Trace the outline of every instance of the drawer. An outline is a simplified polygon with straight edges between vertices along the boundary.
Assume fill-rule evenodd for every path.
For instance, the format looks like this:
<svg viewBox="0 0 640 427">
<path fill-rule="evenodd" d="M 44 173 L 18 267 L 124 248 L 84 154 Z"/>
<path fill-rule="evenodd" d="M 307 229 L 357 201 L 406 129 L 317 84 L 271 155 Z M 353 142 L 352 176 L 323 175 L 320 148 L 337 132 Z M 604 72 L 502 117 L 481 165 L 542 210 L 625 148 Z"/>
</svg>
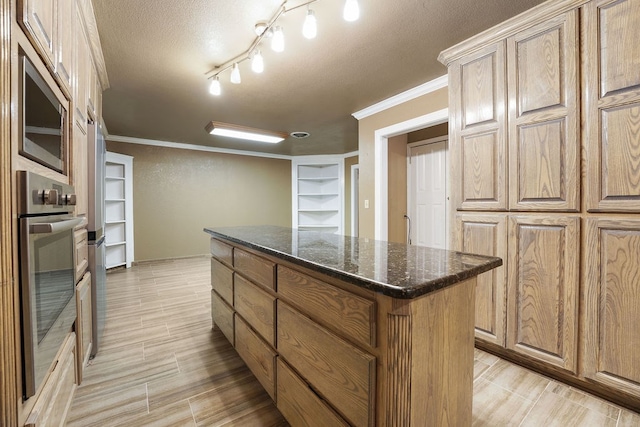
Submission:
<svg viewBox="0 0 640 427">
<path fill-rule="evenodd" d="M 212 298 L 211 302 L 212 306 L 212 320 L 220 329 L 232 345 L 234 345 L 234 313 L 231 307 L 230 307 L 212 290 Z"/>
<path fill-rule="evenodd" d="M 346 422 L 327 405 L 322 399 L 318 397 L 298 375 L 294 373 L 288 365 L 279 358 L 277 364 L 277 407 L 284 416 L 290 425 L 295 426 L 301 425 L 312 427 L 339 426 L 347 426 L 350 425 Z"/>
<path fill-rule="evenodd" d="M 214 238 L 212 238 L 210 244 L 210 248 L 212 256 L 216 258 L 222 262 L 230 266 L 233 266 L 233 246 L 229 245 Z"/>
<path fill-rule="evenodd" d="M 322 323 L 329 328 L 346 335 L 356 341 L 372 347 L 376 346 L 375 319 L 375 302 L 351 293 L 291 269 L 279 265 L 277 271 L 278 295 L 291 301 L 306 314 Z"/>
<path fill-rule="evenodd" d="M 214 258 L 211 258 L 211 278 L 212 288 L 231 306 L 233 306 L 233 270 L 223 264 Z"/>
<path fill-rule="evenodd" d="M 277 354 L 238 316 L 236 316 L 235 333 L 236 350 L 273 400 L 275 401 L 276 358 Z"/>
<path fill-rule="evenodd" d="M 271 345 L 275 348 L 275 297 L 269 294 L 257 286 L 238 275 L 235 278 L 234 294 L 235 310 L 241 316 Z"/>
<path fill-rule="evenodd" d="M 278 299 L 277 308 L 278 312 L 277 327 L 277 347 L 280 355 L 298 372 L 304 375 L 306 381 L 351 424 L 361 426 L 373 425 L 375 418 L 375 384 L 376 358 L 354 346 L 311 320 Z"/>
<path fill-rule="evenodd" d="M 275 264 L 262 258 L 242 250 L 236 248 L 234 252 L 234 267 L 236 271 L 253 281 L 270 289 L 275 289 Z"/>
<path fill-rule="evenodd" d="M 82 229 L 74 232 L 74 239 L 75 249 L 74 253 L 75 277 L 76 284 L 82 277 L 86 271 L 88 267 L 88 234 L 86 229 Z"/>
</svg>

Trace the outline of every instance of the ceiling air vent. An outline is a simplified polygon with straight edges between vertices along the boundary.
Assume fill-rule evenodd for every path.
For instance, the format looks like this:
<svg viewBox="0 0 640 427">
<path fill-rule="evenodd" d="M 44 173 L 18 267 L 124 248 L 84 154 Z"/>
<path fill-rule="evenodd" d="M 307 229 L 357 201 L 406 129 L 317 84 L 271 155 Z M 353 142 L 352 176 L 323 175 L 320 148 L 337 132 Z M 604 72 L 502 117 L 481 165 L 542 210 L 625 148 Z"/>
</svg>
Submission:
<svg viewBox="0 0 640 427">
<path fill-rule="evenodd" d="M 290 135 L 291 136 L 295 138 L 301 139 L 309 137 L 311 135 L 307 132 L 299 131 L 293 131 L 295 132 L 291 132 Z"/>
</svg>

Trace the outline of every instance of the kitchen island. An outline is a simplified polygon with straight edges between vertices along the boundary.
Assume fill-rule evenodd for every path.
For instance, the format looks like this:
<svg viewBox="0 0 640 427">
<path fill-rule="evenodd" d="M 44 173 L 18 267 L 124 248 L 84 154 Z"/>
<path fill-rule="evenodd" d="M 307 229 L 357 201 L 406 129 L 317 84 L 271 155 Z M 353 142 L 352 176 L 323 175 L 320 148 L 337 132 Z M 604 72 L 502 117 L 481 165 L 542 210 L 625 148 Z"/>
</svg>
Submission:
<svg viewBox="0 0 640 427">
<path fill-rule="evenodd" d="M 499 258 L 271 226 L 204 228 L 211 237 L 212 316 L 215 327 L 219 327 L 272 398 L 291 425 L 424 426 L 471 426 L 472 416 L 475 288 L 477 275 L 501 265 Z"/>
</svg>

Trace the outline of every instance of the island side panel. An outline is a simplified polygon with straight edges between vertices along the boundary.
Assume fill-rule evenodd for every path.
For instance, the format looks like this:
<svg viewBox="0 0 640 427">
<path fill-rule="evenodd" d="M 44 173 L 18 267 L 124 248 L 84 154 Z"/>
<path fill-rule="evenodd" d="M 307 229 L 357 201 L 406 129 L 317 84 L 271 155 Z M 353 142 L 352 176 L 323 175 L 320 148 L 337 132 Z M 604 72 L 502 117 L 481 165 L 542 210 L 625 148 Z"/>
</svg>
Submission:
<svg viewBox="0 0 640 427">
<path fill-rule="evenodd" d="M 381 343 L 378 371 L 378 411 L 377 418 L 379 426 L 470 426 L 472 422 L 474 335 L 474 313 L 476 277 L 450 287 L 412 300 L 401 300 L 379 295 L 378 337 Z"/>
</svg>

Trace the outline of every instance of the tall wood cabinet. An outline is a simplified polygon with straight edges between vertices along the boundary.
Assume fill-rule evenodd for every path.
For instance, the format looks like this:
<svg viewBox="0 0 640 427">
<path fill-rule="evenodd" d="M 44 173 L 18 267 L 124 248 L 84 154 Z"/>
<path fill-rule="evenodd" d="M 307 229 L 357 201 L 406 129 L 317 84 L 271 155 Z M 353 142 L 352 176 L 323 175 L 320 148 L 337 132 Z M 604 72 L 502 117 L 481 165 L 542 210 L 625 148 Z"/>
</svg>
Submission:
<svg viewBox="0 0 640 427">
<path fill-rule="evenodd" d="M 634 326 L 640 318 L 640 186 L 640 19 L 640 0 L 551 0 L 441 53 L 439 60 L 448 66 L 450 98 L 450 144 L 456 231 L 453 244 L 455 249 L 503 257 L 505 274 L 498 269 L 478 277 L 476 311 L 476 340 L 479 345 L 540 369 L 619 400 L 628 406 L 640 409 L 640 359 L 635 349 L 640 348 L 640 336 Z"/>
</svg>

